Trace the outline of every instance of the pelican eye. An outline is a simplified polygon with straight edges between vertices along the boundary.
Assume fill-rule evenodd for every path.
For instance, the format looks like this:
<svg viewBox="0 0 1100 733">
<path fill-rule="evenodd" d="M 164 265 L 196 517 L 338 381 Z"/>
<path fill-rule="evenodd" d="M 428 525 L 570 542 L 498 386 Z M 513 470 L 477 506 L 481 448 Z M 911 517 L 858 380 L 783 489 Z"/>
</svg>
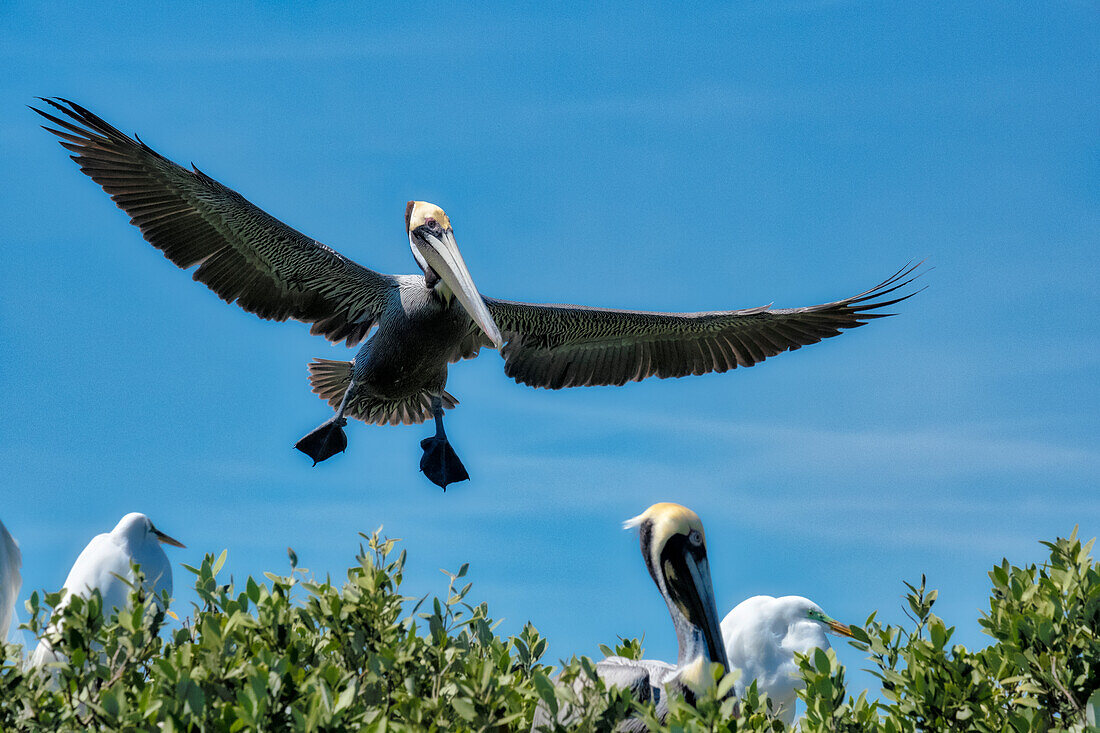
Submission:
<svg viewBox="0 0 1100 733">
<path fill-rule="evenodd" d="M 691 544 L 696 547 L 702 546 L 703 542 L 703 538 L 701 534 L 698 530 L 693 530 L 688 534 L 688 539 Z"/>
</svg>

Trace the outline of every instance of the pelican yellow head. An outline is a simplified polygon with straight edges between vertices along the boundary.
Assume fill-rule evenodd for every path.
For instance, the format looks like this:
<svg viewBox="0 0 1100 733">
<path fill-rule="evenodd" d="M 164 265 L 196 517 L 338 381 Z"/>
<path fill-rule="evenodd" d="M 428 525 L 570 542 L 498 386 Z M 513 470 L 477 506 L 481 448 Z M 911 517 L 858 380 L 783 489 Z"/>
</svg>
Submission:
<svg viewBox="0 0 1100 733">
<path fill-rule="evenodd" d="M 660 554 L 670 538 L 676 535 L 691 536 L 694 531 L 699 539 L 699 545 L 705 548 L 705 534 L 701 520 L 695 512 L 679 504 L 670 502 L 661 502 L 652 505 L 641 514 L 625 521 L 623 525 L 625 529 L 641 527 L 648 522 L 648 538 L 643 538 L 648 546 L 648 561 L 656 565 Z"/>
<path fill-rule="evenodd" d="M 406 210 L 406 231 L 410 232 L 419 227 L 434 221 L 444 230 L 451 229 L 451 224 L 447 215 L 439 206 L 428 202 L 420 201 L 409 201 Z"/>
</svg>

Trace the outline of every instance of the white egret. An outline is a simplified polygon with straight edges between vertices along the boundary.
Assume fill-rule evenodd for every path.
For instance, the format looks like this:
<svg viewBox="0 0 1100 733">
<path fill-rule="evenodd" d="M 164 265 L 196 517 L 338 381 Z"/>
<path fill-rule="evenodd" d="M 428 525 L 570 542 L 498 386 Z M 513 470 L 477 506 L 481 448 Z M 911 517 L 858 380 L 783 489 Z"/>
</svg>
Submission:
<svg viewBox="0 0 1100 733">
<path fill-rule="evenodd" d="M 803 687 L 794 653 L 809 654 L 816 648 L 830 649 L 827 632 L 851 638 L 850 628 L 826 615 L 818 605 L 806 598 L 798 596 L 774 597 L 761 595 L 749 598 L 736 606 L 722 621 L 721 630 L 730 666 L 742 673 L 734 688 L 740 697 L 755 679 L 758 690 L 768 696 L 778 717 L 788 725 L 793 724 L 798 690 Z"/>
<path fill-rule="evenodd" d="M 20 548 L 1 521 L 0 523 L 0 641 L 4 641 L 8 638 L 9 628 L 13 616 L 15 603 L 22 583 L 20 571 L 22 560 Z"/>
<path fill-rule="evenodd" d="M 55 616 L 65 607 L 73 596 L 89 597 L 95 589 L 100 592 L 104 616 L 109 616 L 113 609 L 125 609 L 135 580 L 131 564 L 140 565 L 144 578 L 143 587 L 159 606 L 162 591 L 172 592 L 172 569 L 164 550 L 160 547 L 161 543 L 183 548 L 183 544 L 158 530 L 145 514 L 131 513 L 124 516 L 111 532 L 97 535 L 81 552 L 65 580 L 64 588 L 67 592 L 54 612 Z M 45 642 L 40 642 L 32 657 L 32 664 L 39 665 L 55 660 L 56 656 Z"/>
</svg>

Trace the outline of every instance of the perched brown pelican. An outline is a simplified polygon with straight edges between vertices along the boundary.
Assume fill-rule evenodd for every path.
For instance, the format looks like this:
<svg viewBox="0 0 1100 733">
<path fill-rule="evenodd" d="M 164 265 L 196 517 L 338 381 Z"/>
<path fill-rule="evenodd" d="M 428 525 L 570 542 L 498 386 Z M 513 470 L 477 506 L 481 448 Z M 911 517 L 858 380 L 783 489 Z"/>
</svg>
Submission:
<svg viewBox="0 0 1100 733">
<path fill-rule="evenodd" d="M 794 350 L 888 314 L 876 311 L 913 295 L 882 299 L 910 282 L 914 267 L 907 266 L 871 290 L 837 302 L 794 309 L 754 308 L 721 312 L 665 313 L 616 310 L 569 305 L 539 305 L 484 298 L 479 294 L 458 250 L 448 217 L 438 206 L 424 202 L 408 203 L 405 226 L 421 275 L 384 275 L 362 266 L 280 222 L 196 168 L 184 169 L 75 103 L 61 99 L 43 99 L 56 114 L 34 109 L 54 125 L 46 129 L 59 137 L 83 172 L 98 182 L 150 242 L 181 268 L 197 267 L 192 275 L 223 299 L 268 320 L 294 319 L 312 324 L 311 332 L 354 347 L 376 329 L 351 362 L 317 359 L 309 366 L 313 390 L 338 410 L 335 415 L 295 445 L 317 463 L 347 448 L 343 428 L 348 416 L 374 424 L 417 424 L 434 417 L 437 434 L 423 441 L 422 471 L 439 486 L 469 478 L 443 431 L 442 415 L 458 401 L 444 390 L 448 363 L 476 356 L 485 345 L 499 349 L 505 361 L 505 373 L 519 383 L 553 389 L 586 385 L 619 385 L 653 376 L 668 378 L 751 366 L 783 351 Z"/>
<path fill-rule="evenodd" d="M 678 694 L 691 702 L 711 685 L 710 664 L 717 663 L 728 669 L 728 662 L 719 624 L 706 550 L 704 529 L 697 514 L 684 506 L 673 503 L 656 503 L 638 516 L 626 521 L 624 528 L 639 528 L 641 552 L 650 575 L 667 605 L 678 639 L 678 659 L 675 665 L 655 660 L 632 660 L 616 656 L 608 657 L 596 664 L 596 673 L 606 685 L 630 689 L 635 699 L 643 702 L 654 701 L 661 721 L 668 713 L 668 694 Z M 548 710 L 543 706 L 536 713 L 531 730 L 539 730 L 552 722 Z M 642 721 L 632 719 L 620 724 L 619 731 L 647 730 Z M 567 725 L 574 712 L 566 706 L 558 711 L 558 722 Z"/>
</svg>

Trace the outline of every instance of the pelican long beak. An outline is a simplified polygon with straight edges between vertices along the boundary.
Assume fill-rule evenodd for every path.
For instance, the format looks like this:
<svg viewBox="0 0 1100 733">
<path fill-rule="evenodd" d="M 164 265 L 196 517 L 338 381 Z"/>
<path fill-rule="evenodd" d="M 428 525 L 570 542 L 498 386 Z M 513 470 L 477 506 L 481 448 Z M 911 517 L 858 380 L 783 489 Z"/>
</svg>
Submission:
<svg viewBox="0 0 1100 733">
<path fill-rule="evenodd" d="M 705 554 L 700 554 L 684 543 L 683 547 L 669 553 L 669 562 L 665 564 L 665 578 L 670 596 L 687 621 L 699 631 L 706 646 L 707 654 L 711 661 L 720 662 L 728 671 L 729 665 L 721 632 L 709 568 L 709 563 Z"/>
<path fill-rule="evenodd" d="M 687 552 L 686 563 L 698 597 L 698 609 L 689 619 L 699 627 L 703 634 L 712 660 L 721 662 L 728 671 L 729 665 L 722 636 L 709 568 L 709 562 L 705 556 L 697 559 Z"/>
<path fill-rule="evenodd" d="M 455 241 L 453 231 L 450 227 L 434 232 L 423 225 L 409 231 L 410 242 L 415 251 L 438 276 L 442 282 L 459 301 L 465 310 L 499 350 L 503 344 L 501 333 L 475 285 Z"/>
<path fill-rule="evenodd" d="M 151 530 L 159 542 L 165 544 L 181 548 L 186 548 L 186 546 L 177 540 L 167 535 L 154 527 Z"/>
</svg>

